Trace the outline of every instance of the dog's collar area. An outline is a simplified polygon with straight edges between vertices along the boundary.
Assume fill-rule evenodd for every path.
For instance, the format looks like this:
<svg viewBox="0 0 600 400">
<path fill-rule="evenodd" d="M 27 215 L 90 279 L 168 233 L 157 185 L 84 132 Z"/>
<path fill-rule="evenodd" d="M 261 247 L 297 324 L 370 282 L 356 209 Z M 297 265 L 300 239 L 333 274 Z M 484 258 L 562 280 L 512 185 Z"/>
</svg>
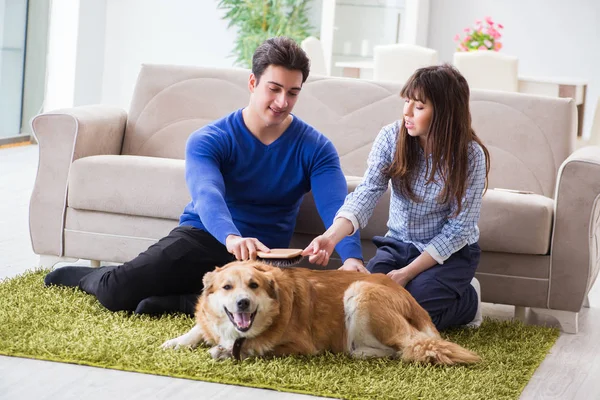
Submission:
<svg viewBox="0 0 600 400">
<path fill-rule="evenodd" d="M 232 313 L 224 306 L 223 308 L 224 310 L 231 322 L 238 331 L 243 332 L 241 333 L 246 332 L 252 327 L 254 319 L 257 313 L 258 309 L 258 308 L 252 313 L 249 316 L 249 322 L 248 326 L 240 327 L 236 321 L 236 319 Z M 248 313 L 236 313 L 239 314 L 250 314 Z"/>
<path fill-rule="evenodd" d="M 243 344 L 246 339 L 245 337 L 242 337 L 235 340 L 233 346 L 232 350 L 232 354 L 233 358 L 239 361 L 241 361 L 241 348 Z"/>
</svg>

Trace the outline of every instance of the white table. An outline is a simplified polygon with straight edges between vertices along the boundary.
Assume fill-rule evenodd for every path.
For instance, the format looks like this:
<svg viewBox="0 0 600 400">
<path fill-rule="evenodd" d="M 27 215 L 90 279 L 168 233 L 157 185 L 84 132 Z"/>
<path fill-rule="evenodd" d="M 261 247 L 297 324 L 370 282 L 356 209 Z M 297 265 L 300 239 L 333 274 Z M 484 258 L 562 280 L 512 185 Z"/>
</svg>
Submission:
<svg viewBox="0 0 600 400">
<path fill-rule="evenodd" d="M 360 73 L 361 69 L 368 70 L 374 70 L 374 62 L 371 60 L 365 60 L 361 61 L 340 61 L 335 63 L 335 67 L 342 67 L 342 75 L 345 77 L 360 78 Z"/>
<path fill-rule="evenodd" d="M 587 82 L 581 79 L 566 77 L 541 77 L 519 76 L 519 82 L 518 91 L 522 93 L 526 93 L 547 96 L 569 98 L 573 98 L 576 105 L 578 116 L 578 122 L 577 135 L 582 137 L 582 130 L 585 104 L 587 87 Z"/>
<path fill-rule="evenodd" d="M 573 98 L 577 107 L 578 117 L 578 128 L 577 135 L 581 137 L 582 133 L 583 120 L 587 86 L 587 82 L 578 78 L 562 77 L 544 77 L 518 76 L 518 92 L 554 97 Z M 334 66 L 342 68 L 342 76 L 347 77 L 359 78 L 362 70 L 374 70 L 374 63 L 372 60 L 363 60 L 359 61 L 344 61 L 336 62 Z"/>
</svg>

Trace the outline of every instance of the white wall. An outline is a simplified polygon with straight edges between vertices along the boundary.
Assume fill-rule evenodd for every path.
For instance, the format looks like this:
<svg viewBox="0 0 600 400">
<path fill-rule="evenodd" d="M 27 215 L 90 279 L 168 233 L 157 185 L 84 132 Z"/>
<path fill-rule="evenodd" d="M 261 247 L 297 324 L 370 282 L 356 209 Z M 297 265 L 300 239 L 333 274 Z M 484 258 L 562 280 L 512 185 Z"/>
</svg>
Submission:
<svg viewBox="0 0 600 400">
<path fill-rule="evenodd" d="M 519 57 L 519 74 L 528 76 L 570 77 L 588 80 L 584 127 L 584 137 L 589 132 L 596 102 L 600 94 L 600 1 L 596 0 L 451 0 L 431 0 L 428 46 L 439 51 L 440 61 L 451 62 L 455 47 L 453 38 L 456 33 L 462 33 L 463 28 L 472 25 L 475 20 L 488 16 L 504 25 L 502 53 L 513 55 Z"/>
<path fill-rule="evenodd" d="M 78 35 L 76 49 L 76 65 L 74 86 L 73 103 L 76 105 L 96 104 L 101 102 L 104 68 L 105 31 L 106 21 L 106 10 L 107 0 L 80 0 L 78 18 Z"/>
<path fill-rule="evenodd" d="M 67 107 L 72 107 L 74 103 L 76 56 L 78 28 L 79 0 L 55 0 L 51 2 L 50 17 L 47 68 L 47 77 L 46 92 L 44 100 L 44 111 Z"/>
<path fill-rule="evenodd" d="M 106 0 L 106 15 L 104 69 L 101 103 L 116 105 L 128 109 L 135 83 L 142 63 L 155 63 L 223 67 L 232 67 L 234 60 L 230 56 L 236 31 L 227 29 L 227 21 L 222 20 L 223 10 L 217 10 L 217 0 Z"/>
</svg>

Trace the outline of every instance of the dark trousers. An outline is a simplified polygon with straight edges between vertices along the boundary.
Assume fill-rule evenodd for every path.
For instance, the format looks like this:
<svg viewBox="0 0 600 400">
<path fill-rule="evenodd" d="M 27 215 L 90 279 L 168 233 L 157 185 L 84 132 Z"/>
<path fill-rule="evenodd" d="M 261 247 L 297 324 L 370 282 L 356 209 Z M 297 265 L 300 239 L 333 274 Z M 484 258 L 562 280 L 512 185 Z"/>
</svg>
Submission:
<svg viewBox="0 0 600 400">
<path fill-rule="evenodd" d="M 439 331 L 449 327 L 463 325 L 472 321 L 476 314 L 478 303 L 477 293 L 470 283 L 475 273 L 480 257 L 481 251 L 477 243 L 464 247 L 452 255 L 442 264 L 438 264 L 423 272 L 407 283 L 406 289 L 429 314 Z M 382 273 L 386 274 L 393 270 L 403 268 L 418 257 L 421 253 L 414 245 L 406 243 L 387 237 L 374 237 L 373 242 L 378 248 L 376 254 L 367 265 L 367 269 L 372 273 Z"/>
<path fill-rule="evenodd" d="M 97 297 L 101 304 L 112 311 L 134 311 L 141 300 L 153 296 L 162 296 L 184 294 L 199 294 L 202 289 L 202 279 L 205 273 L 234 260 L 234 256 L 227 251 L 226 247 L 205 231 L 188 226 L 178 226 L 163 238 L 132 260 L 119 266 L 103 267 L 83 277 L 79 283 L 80 289 Z"/>
</svg>

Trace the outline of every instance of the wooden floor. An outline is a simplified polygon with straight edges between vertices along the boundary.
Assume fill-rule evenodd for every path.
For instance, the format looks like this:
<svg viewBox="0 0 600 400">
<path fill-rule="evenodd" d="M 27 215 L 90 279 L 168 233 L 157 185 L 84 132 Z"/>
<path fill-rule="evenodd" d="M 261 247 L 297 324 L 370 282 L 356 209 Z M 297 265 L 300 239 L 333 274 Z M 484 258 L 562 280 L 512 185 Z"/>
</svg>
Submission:
<svg viewBox="0 0 600 400">
<path fill-rule="evenodd" d="M 22 400 L 27 399 L 87 400 L 98 399 L 215 399 L 307 399 L 315 397 L 228 385 L 224 385 L 59 363 L 0 356 L 0 399 Z M 535 373 L 520 399 L 595 399 L 600 399 L 600 285 L 596 284 L 590 294 L 591 308 L 582 310 L 579 317 L 580 331 L 577 335 L 562 334 L 554 348 Z M 0 278 L 15 276 L 37 265 L 37 258 L 31 249 L 28 226 L 28 203 L 36 173 L 38 152 L 37 145 L 0 149 Z M 500 318 L 511 318 L 512 307 L 500 305 L 484 304 L 484 315 Z M 556 323 L 548 319 L 542 320 L 533 314 L 528 317 L 531 323 Z"/>
</svg>

